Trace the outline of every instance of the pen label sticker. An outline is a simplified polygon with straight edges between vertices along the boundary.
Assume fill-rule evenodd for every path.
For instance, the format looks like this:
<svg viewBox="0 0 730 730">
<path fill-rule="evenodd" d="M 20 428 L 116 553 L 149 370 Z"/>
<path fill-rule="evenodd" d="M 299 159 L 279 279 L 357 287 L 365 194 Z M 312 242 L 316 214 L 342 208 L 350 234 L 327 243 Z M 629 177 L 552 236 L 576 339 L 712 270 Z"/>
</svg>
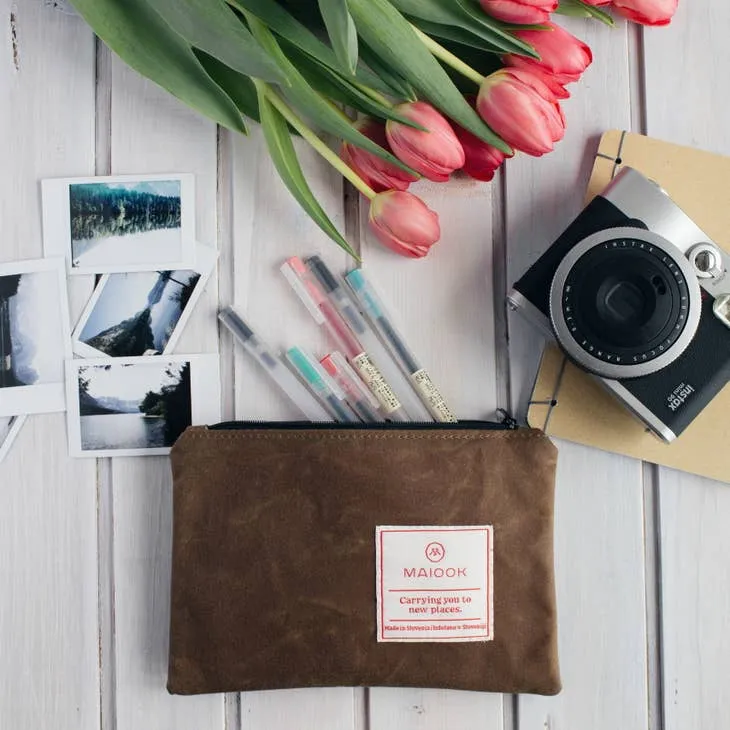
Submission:
<svg viewBox="0 0 730 730">
<path fill-rule="evenodd" d="M 390 414 L 402 407 L 401 403 L 379 370 L 367 354 L 364 352 L 352 359 L 352 364 L 358 372 L 365 383 L 377 399 L 385 414 Z"/>
<path fill-rule="evenodd" d="M 488 641 L 494 639 L 493 574 L 493 526 L 376 526 L 377 642 L 451 642 Z"/>
<path fill-rule="evenodd" d="M 410 376 L 415 387 L 428 403 L 429 409 L 436 418 L 441 422 L 457 422 L 457 418 L 452 413 L 442 395 L 431 379 L 427 371 L 423 369 L 417 371 Z"/>
</svg>

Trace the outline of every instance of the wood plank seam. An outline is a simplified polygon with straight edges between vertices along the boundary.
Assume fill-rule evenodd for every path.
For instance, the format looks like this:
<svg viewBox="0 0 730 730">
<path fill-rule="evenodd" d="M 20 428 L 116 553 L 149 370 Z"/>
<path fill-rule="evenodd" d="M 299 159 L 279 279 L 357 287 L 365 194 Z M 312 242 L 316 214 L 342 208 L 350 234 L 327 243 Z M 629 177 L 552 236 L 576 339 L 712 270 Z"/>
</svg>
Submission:
<svg viewBox="0 0 730 730">
<path fill-rule="evenodd" d="M 216 132 L 216 153 L 217 159 L 216 200 L 217 212 L 216 216 L 217 238 L 216 244 L 219 252 L 218 269 L 218 301 L 219 307 L 229 306 L 233 300 L 235 260 L 235 249 L 232 243 L 232 228 L 231 213 L 233 209 L 232 190 L 232 156 L 231 137 L 233 133 L 218 126 Z M 219 342 L 222 406 L 221 415 L 224 421 L 234 420 L 235 385 L 234 344 L 229 336 L 221 337 L 219 325 Z M 224 698 L 224 721 L 226 730 L 241 730 L 241 698 L 239 693 L 227 693 Z"/>
<path fill-rule="evenodd" d="M 647 707 L 647 730 L 660 730 L 664 727 L 663 714 L 661 583 L 661 559 L 658 502 L 659 479 L 657 466 L 642 463 L 642 476 L 644 533 L 644 574 L 646 617 Z M 645 55 L 644 30 L 640 25 L 629 26 L 628 42 L 629 58 L 629 77 L 632 131 L 647 134 L 646 60 Z"/>
<path fill-rule="evenodd" d="M 97 540 L 98 566 L 97 570 L 99 657 L 99 690 L 100 730 L 116 730 L 116 664 L 114 550 L 113 481 L 111 459 L 97 459 Z M 95 116 L 95 175 L 108 175 L 111 171 L 111 52 L 99 39 L 95 38 L 94 98 Z"/>
<path fill-rule="evenodd" d="M 662 629 L 662 581 L 660 513 L 659 469 L 656 465 L 645 463 L 643 469 L 645 544 L 646 631 L 647 645 L 647 666 L 648 730 L 664 730 L 664 693 L 662 663 L 663 634 Z"/>
</svg>

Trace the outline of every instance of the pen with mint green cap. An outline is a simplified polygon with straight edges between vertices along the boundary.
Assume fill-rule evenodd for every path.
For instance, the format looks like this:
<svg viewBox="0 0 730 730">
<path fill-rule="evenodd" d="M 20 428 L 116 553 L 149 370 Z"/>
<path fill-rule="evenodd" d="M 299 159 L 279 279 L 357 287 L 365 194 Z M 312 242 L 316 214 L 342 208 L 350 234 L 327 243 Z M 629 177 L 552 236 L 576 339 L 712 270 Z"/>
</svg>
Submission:
<svg viewBox="0 0 730 730">
<path fill-rule="evenodd" d="M 344 391 L 333 381 L 320 364 L 311 356 L 301 348 L 293 347 L 286 351 L 286 356 L 289 362 L 334 418 L 337 422 L 353 423 L 358 421 L 355 415 L 349 411 L 346 405 Z"/>
<path fill-rule="evenodd" d="M 384 343 L 407 376 L 424 404 L 435 419 L 440 422 L 457 422 L 456 418 L 448 406 L 443 396 L 431 379 L 428 373 L 417 360 L 394 325 L 380 299 L 360 268 L 347 273 L 345 279 L 364 314 L 376 329 Z"/>
</svg>

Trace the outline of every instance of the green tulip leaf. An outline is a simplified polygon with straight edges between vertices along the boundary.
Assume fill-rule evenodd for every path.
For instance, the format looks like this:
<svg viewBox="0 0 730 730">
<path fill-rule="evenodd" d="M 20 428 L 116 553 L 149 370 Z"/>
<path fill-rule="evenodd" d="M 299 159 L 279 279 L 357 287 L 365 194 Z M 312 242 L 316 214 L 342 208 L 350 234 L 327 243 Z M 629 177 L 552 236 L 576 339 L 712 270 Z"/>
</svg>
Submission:
<svg viewBox="0 0 730 730">
<path fill-rule="evenodd" d="M 555 12 L 566 16 L 587 17 L 592 17 L 611 27 L 615 27 L 615 22 L 611 16 L 605 11 L 600 8 L 585 3 L 580 0 L 561 0 L 558 8 Z"/>
<path fill-rule="evenodd" d="M 298 47 L 321 63 L 345 75 L 349 74 L 348 68 L 340 63 L 333 50 L 322 41 L 274 0 L 226 0 L 231 6 L 243 12 L 248 12 L 255 16 L 275 33 Z M 357 80 L 368 87 L 385 94 L 392 94 L 396 91 L 372 71 L 358 65 L 356 75 Z"/>
<path fill-rule="evenodd" d="M 270 59 L 224 0 L 146 0 L 168 25 L 192 46 L 199 48 L 240 73 L 269 81 L 283 82 L 280 69 Z"/>
<path fill-rule="evenodd" d="M 251 16 L 247 18 L 254 37 L 277 63 L 291 81 L 291 85 L 281 88 L 282 95 L 301 113 L 323 131 L 350 142 L 395 165 L 405 171 L 415 175 L 416 173 L 392 154 L 375 143 L 356 129 L 348 118 L 327 99 L 314 89 L 286 56 L 270 30 L 255 17 Z"/>
<path fill-rule="evenodd" d="M 392 120 L 417 129 L 425 131 L 423 127 L 401 115 L 390 105 L 386 105 L 364 92 L 353 82 L 340 76 L 337 72 L 313 59 L 294 45 L 282 40 L 280 44 L 289 59 L 312 87 L 327 97 L 365 114 L 386 120 Z"/>
<path fill-rule="evenodd" d="M 505 29 L 503 24 L 487 15 L 479 8 L 474 8 L 465 0 L 450 0 L 446 2 L 439 0 L 390 0 L 391 4 L 402 13 L 415 19 L 466 30 L 498 48 L 501 53 L 514 53 L 538 57 L 530 45 L 520 40 Z"/>
<path fill-rule="evenodd" d="M 186 104 L 225 127 L 244 133 L 246 129 L 241 115 L 233 101 L 213 80 L 201 65 L 190 47 L 181 36 L 172 30 L 145 0 L 72 0 L 74 7 L 103 41 L 132 68 L 161 86 Z"/>
<path fill-rule="evenodd" d="M 194 49 L 194 53 L 205 70 L 218 86 L 226 92 L 241 113 L 258 123 L 260 119 L 258 104 L 258 98 L 255 86 L 251 78 L 234 70 L 221 62 L 216 58 L 198 49 Z"/>
<path fill-rule="evenodd" d="M 508 154 L 512 152 L 511 148 L 481 120 L 405 18 L 386 0 L 348 0 L 349 7 L 361 37 L 382 60 L 405 78 L 425 97 L 449 117 L 487 143 Z"/>
<path fill-rule="evenodd" d="M 502 49 L 467 30 L 460 27 L 440 24 L 420 19 L 414 19 L 414 24 L 423 32 L 432 37 L 455 42 L 467 46 L 479 49 L 485 52 L 500 55 L 504 53 Z"/>
<path fill-rule="evenodd" d="M 355 259 L 360 259 L 347 241 L 340 233 L 320 205 L 307 182 L 296 154 L 288 128 L 286 120 L 267 98 L 265 86 L 260 82 L 255 82 L 258 95 L 258 104 L 260 111 L 262 129 L 271 158 L 282 180 L 300 205 L 318 226 L 344 250 Z"/>
<path fill-rule="evenodd" d="M 368 47 L 366 43 L 361 42 L 359 49 L 361 58 L 372 71 L 392 88 L 397 98 L 412 102 L 417 100 L 417 95 L 412 85 L 396 72 L 381 61 L 377 54 Z"/>
<path fill-rule="evenodd" d="M 320 10 L 331 43 L 336 56 L 343 65 L 354 75 L 357 67 L 358 53 L 358 41 L 355 26 L 348 10 L 346 0 L 318 0 Z"/>
</svg>

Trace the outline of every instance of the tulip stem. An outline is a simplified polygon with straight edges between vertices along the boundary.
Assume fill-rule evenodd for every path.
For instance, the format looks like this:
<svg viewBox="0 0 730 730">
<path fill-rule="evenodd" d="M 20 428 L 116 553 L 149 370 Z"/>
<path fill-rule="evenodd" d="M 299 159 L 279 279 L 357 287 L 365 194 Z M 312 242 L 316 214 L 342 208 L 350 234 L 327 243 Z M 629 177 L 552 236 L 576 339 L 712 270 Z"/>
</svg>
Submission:
<svg viewBox="0 0 730 730">
<path fill-rule="evenodd" d="M 322 141 L 270 86 L 265 85 L 265 94 L 267 99 L 316 151 L 347 179 L 364 195 L 369 199 L 373 199 L 376 195 L 375 191 L 327 145 Z"/>
<path fill-rule="evenodd" d="M 435 41 L 431 37 L 424 33 L 417 27 L 412 25 L 413 30 L 419 38 L 434 56 L 439 59 L 464 76 L 479 85 L 484 81 L 484 76 L 461 60 L 455 55 Z"/>
</svg>

